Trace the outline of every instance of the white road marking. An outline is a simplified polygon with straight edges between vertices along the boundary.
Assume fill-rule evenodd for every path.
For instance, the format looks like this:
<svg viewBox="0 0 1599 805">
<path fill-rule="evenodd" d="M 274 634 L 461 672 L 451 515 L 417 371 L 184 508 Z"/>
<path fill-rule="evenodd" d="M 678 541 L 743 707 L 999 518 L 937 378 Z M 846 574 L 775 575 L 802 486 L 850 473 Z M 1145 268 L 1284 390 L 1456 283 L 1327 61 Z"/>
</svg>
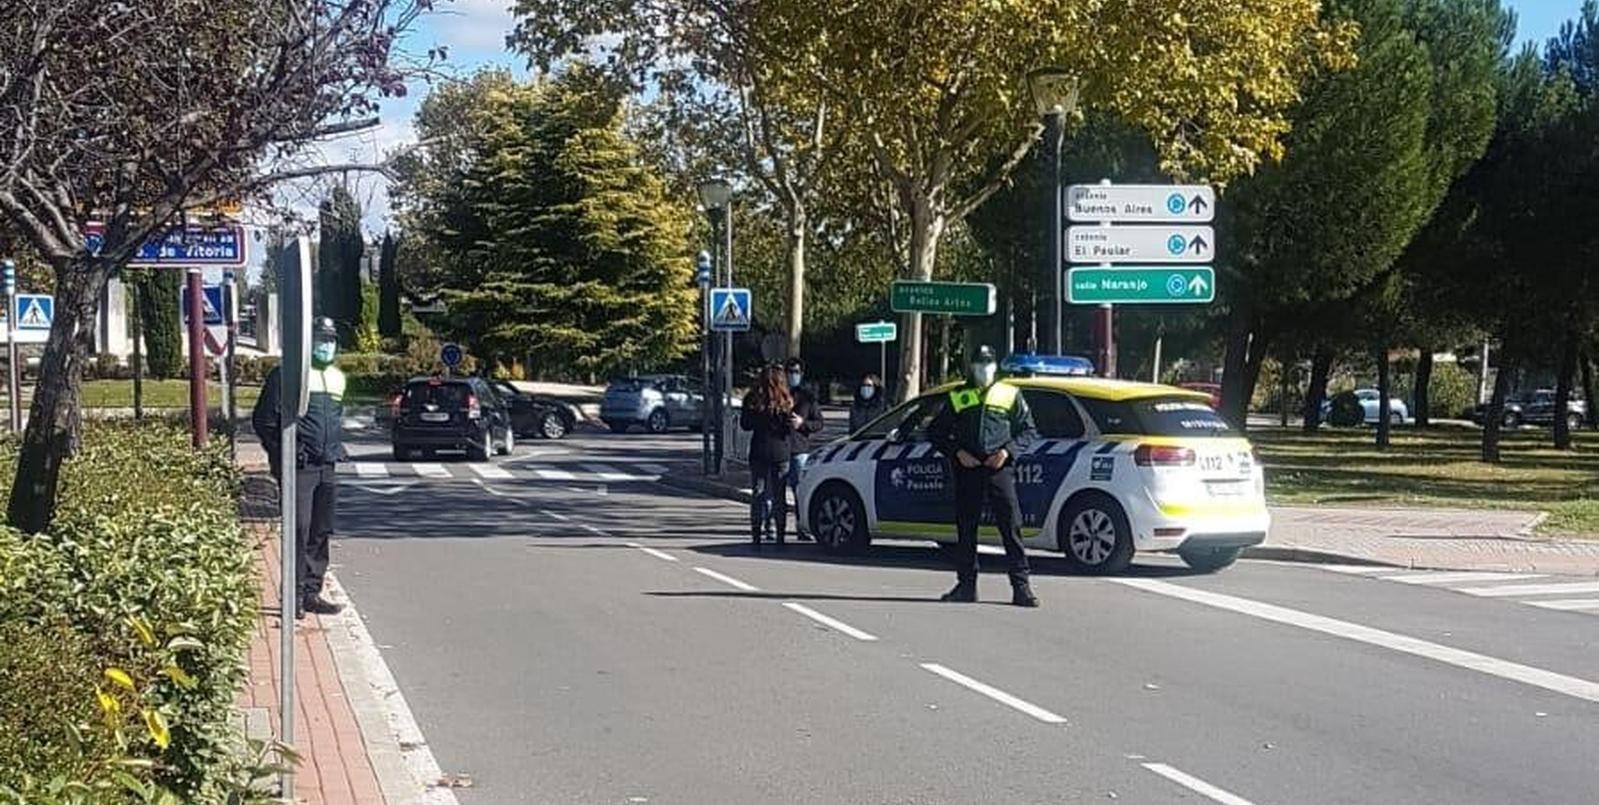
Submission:
<svg viewBox="0 0 1599 805">
<path fill-rule="evenodd" d="M 571 518 L 568 517 L 559 513 L 547 510 L 540 510 L 540 514 L 562 522 L 569 522 Z"/>
<path fill-rule="evenodd" d="M 671 473 L 670 469 L 664 465 L 653 463 L 642 463 L 637 465 L 639 469 L 656 476 L 663 476 Z"/>
<path fill-rule="evenodd" d="M 1162 777 L 1223 805 L 1254 805 L 1250 801 L 1229 792 L 1166 764 L 1148 762 L 1140 764 L 1142 767 Z"/>
<path fill-rule="evenodd" d="M 569 472 L 563 470 L 545 469 L 539 469 L 534 471 L 539 478 L 547 480 L 554 480 L 569 481 L 576 480 L 576 476 Z"/>
<path fill-rule="evenodd" d="M 1599 683 L 1374 628 L 1265 603 L 1149 579 L 1123 578 L 1109 581 L 1157 594 L 1185 600 L 1262 619 L 1361 642 L 1518 682 L 1588 701 L 1599 702 Z"/>
<path fill-rule="evenodd" d="M 1314 566 L 1319 569 L 1346 574 L 1361 575 L 1373 574 L 1396 571 L 1402 569 L 1390 566 L 1347 565 L 1333 564 L 1318 564 Z"/>
<path fill-rule="evenodd" d="M 629 546 L 644 552 L 655 557 L 666 561 L 675 562 L 679 561 L 675 556 L 653 548 L 648 547 L 638 543 L 627 543 Z"/>
<path fill-rule="evenodd" d="M 740 590 L 748 592 L 756 592 L 759 588 L 734 578 L 703 567 L 693 567 L 695 571 L 701 574 L 726 584 Z"/>
<path fill-rule="evenodd" d="M 508 471 L 500 467 L 489 464 L 472 464 L 469 465 L 474 473 L 482 478 L 492 480 L 510 480 L 515 477 Z"/>
<path fill-rule="evenodd" d="M 365 481 L 358 479 L 350 484 L 351 488 L 360 489 L 372 493 L 385 496 L 393 496 L 415 485 L 418 481 Z"/>
<path fill-rule="evenodd" d="M 1568 611 L 1599 610 L 1599 599 L 1561 599 L 1557 600 L 1533 601 L 1521 602 L 1548 609 Z"/>
<path fill-rule="evenodd" d="M 602 464 L 582 464 L 583 468 L 605 481 L 615 481 L 646 480 L 642 477 L 618 471 L 615 467 Z"/>
<path fill-rule="evenodd" d="M 817 611 L 795 602 L 785 602 L 783 606 L 815 621 L 861 641 L 877 641 L 877 637 Z"/>
<path fill-rule="evenodd" d="M 413 470 L 418 476 L 430 478 L 448 478 L 452 477 L 451 473 L 442 464 L 432 463 L 413 463 L 411 466 Z"/>
<path fill-rule="evenodd" d="M 1528 574 L 1493 572 L 1437 572 L 1383 576 L 1381 580 L 1420 585 L 1442 585 L 1471 582 L 1490 582 L 1513 581 L 1546 578 L 1547 574 Z"/>
<path fill-rule="evenodd" d="M 1522 584 L 1487 587 L 1455 588 L 1460 592 L 1486 597 L 1507 597 L 1523 595 L 1533 596 L 1540 595 L 1551 595 L 1575 593 L 1585 594 L 1590 593 L 1599 593 L 1599 582 L 1579 582 L 1575 583 Z"/>
<path fill-rule="evenodd" d="M 362 478 L 384 478 L 390 475 L 388 468 L 385 464 L 378 462 L 355 462 L 354 467 L 358 476 Z"/>
<path fill-rule="evenodd" d="M 1045 723 L 1054 724 L 1066 724 L 1067 720 L 1061 716 L 1003 691 L 935 663 L 921 663 L 922 668 L 1024 713 Z"/>
<path fill-rule="evenodd" d="M 564 449 L 538 449 L 512 458 L 506 459 L 505 463 L 515 464 L 537 459 L 541 457 L 552 455 L 565 455 L 571 452 Z"/>
<path fill-rule="evenodd" d="M 601 536 L 608 536 L 606 532 L 601 529 L 589 524 L 581 524 L 580 527 L 589 532 Z"/>
</svg>

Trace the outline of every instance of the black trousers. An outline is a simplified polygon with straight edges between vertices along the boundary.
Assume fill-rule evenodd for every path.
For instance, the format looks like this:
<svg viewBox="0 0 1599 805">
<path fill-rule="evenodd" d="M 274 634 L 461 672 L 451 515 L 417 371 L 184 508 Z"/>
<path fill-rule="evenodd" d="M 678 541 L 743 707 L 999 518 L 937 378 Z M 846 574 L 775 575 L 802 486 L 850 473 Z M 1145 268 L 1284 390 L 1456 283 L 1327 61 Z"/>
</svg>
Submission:
<svg viewBox="0 0 1599 805">
<path fill-rule="evenodd" d="M 336 465 L 332 464 L 306 465 L 299 469 L 296 478 L 296 495 L 295 530 L 297 545 L 297 585 L 302 597 L 315 595 L 321 592 L 330 557 L 330 539 L 336 524 L 337 490 Z"/>
<path fill-rule="evenodd" d="M 785 460 L 781 462 L 750 461 L 750 470 L 752 481 L 751 525 L 752 542 L 759 544 L 764 526 L 769 523 L 773 524 L 777 542 L 784 542 L 787 530 L 787 491 L 785 479 L 789 469 L 789 462 Z"/>
<path fill-rule="evenodd" d="M 958 578 L 961 582 L 975 581 L 980 568 L 977 547 L 978 531 L 985 503 L 992 512 L 1001 537 L 1009 568 L 1008 573 L 1013 586 L 1028 582 L 1029 567 L 1020 532 L 1021 517 L 1014 465 L 995 470 L 984 467 L 966 469 L 957 464 L 954 470 L 956 501 L 957 542 L 952 553 Z"/>
</svg>

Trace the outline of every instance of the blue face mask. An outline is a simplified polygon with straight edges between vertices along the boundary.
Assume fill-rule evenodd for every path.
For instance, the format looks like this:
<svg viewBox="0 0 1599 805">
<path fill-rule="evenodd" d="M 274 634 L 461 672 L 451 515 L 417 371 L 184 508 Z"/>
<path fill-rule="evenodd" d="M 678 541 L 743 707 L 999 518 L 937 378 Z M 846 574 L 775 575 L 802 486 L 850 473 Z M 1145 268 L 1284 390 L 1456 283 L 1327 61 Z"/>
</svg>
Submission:
<svg viewBox="0 0 1599 805">
<path fill-rule="evenodd" d="M 337 351 L 337 345 L 333 342 L 319 342 L 314 345 L 312 356 L 314 363 L 319 366 L 328 366 L 334 361 Z"/>
</svg>

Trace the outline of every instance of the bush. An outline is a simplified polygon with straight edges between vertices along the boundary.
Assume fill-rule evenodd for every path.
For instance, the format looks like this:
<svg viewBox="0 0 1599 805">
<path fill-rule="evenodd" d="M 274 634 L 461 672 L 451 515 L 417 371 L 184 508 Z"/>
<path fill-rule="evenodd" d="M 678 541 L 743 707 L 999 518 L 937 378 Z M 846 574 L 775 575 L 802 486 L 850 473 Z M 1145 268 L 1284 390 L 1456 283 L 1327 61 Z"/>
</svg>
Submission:
<svg viewBox="0 0 1599 805">
<path fill-rule="evenodd" d="M 1434 365 L 1429 385 L 1429 413 L 1432 418 L 1445 418 L 1460 417 L 1462 413 L 1474 409 L 1477 403 L 1478 380 L 1475 375 L 1454 363 L 1439 363 Z"/>
<path fill-rule="evenodd" d="M 236 356 L 234 365 L 238 378 L 238 382 L 248 384 L 259 384 L 263 382 L 267 374 L 281 363 L 281 358 L 274 356 Z"/>
<path fill-rule="evenodd" d="M 1331 410 L 1327 418 L 1328 424 L 1337 427 L 1352 428 L 1364 424 L 1365 418 L 1364 410 L 1355 394 L 1351 391 L 1345 391 L 1333 396 L 1331 403 Z"/>
<path fill-rule="evenodd" d="M 252 547 L 238 525 L 235 504 L 239 479 L 220 439 L 210 451 L 193 452 L 183 430 L 162 423 L 86 422 L 80 451 L 64 465 L 60 503 L 50 535 L 29 538 L 0 529 L 0 737 L 0 782 L 39 792 L 69 781 L 100 793 L 69 801 L 145 801 L 157 786 L 184 802 L 224 802 L 245 774 L 242 737 L 233 726 L 234 698 L 244 676 L 243 660 L 258 606 Z M 0 447 L 0 483 L 14 474 L 15 444 Z M 6 738 L 31 748 L 12 752 Z"/>
</svg>

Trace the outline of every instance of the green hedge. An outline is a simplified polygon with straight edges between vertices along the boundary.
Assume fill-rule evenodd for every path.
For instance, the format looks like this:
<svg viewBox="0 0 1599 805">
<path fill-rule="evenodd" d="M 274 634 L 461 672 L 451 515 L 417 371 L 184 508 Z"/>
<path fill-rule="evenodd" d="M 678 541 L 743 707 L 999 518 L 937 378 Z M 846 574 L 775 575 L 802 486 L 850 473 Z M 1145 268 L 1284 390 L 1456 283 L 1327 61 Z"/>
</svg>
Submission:
<svg viewBox="0 0 1599 805">
<path fill-rule="evenodd" d="M 95 803 L 165 801 L 206 803 L 235 801 L 248 771 L 242 739 L 234 725 L 235 697 L 244 679 L 244 659 L 258 605 L 252 546 L 237 522 L 238 476 L 220 439 L 213 450 L 193 452 L 184 431 L 165 423 L 86 422 L 80 452 L 64 465 L 60 503 L 50 534 L 31 538 L 0 528 L 0 801 Z M 0 446 L 0 479 L 8 490 L 14 472 L 15 444 Z"/>
</svg>

